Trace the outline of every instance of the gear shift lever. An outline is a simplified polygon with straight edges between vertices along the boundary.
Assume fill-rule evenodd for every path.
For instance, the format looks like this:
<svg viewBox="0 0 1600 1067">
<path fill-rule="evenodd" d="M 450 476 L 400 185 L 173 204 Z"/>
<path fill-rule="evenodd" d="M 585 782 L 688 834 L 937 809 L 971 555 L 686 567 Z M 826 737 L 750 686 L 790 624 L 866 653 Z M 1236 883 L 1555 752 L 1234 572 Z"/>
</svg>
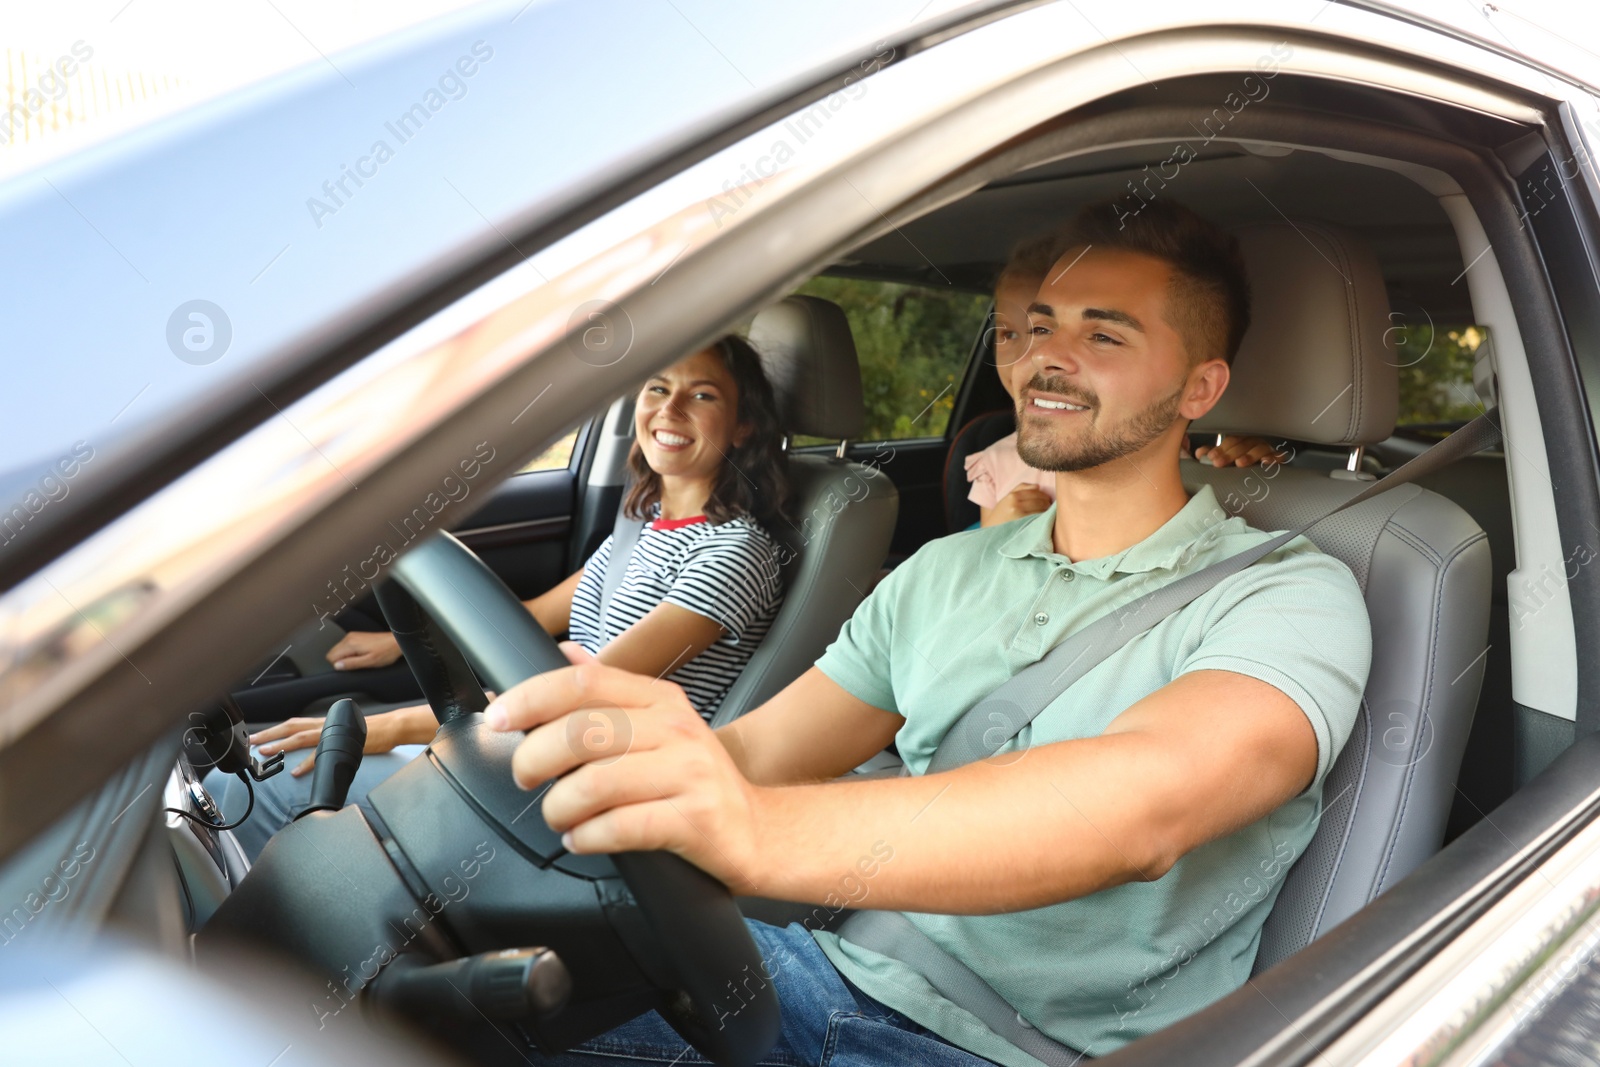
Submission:
<svg viewBox="0 0 1600 1067">
<path fill-rule="evenodd" d="M 326 716 L 316 750 L 309 804 L 296 818 L 316 811 L 337 810 L 344 806 L 348 792 L 361 762 L 367 734 L 365 717 L 351 698 L 342 698 L 333 704 Z"/>
</svg>

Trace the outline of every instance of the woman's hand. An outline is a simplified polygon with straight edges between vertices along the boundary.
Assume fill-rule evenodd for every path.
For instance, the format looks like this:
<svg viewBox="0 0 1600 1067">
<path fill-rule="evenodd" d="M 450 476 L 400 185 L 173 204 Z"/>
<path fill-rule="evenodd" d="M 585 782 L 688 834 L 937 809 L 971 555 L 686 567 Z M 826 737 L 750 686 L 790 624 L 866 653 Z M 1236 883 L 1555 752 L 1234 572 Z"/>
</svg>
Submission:
<svg viewBox="0 0 1600 1067">
<path fill-rule="evenodd" d="M 524 790 L 561 776 L 542 796 L 543 817 L 573 853 L 667 849 L 702 868 L 741 894 L 757 890 L 751 875 L 761 870 L 758 809 L 767 791 L 744 779 L 724 746 L 677 685 L 603 665 L 567 643 L 562 646 L 579 666 L 540 674 L 514 687 L 488 708 L 487 721 L 492 729 L 530 731 L 513 754 L 512 776 Z"/>
<path fill-rule="evenodd" d="M 1052 501 L 1038 485 L 1023 482 L 999 500 L 994 508 L 989 510 L 982 520 L 982 526 L 993 526 L 1047 510 Z"/>
<path fill-rule="evenodd" d="M 387 752 L 402 744 L 428 743 L 438 725 L 428 705 L 420 705 L 366 716 L 367 734 L 363 752 L 368 755 Z M 313 749 L 313 754 L 291 770 L 291 774 L 297 778 L 309 772 L 314 767 L 315 750 L 325 719 L 298 716 L 249 736 L 250 744 L 260 744 L 260 753 L 265 756 L 307 748 Z"/>
<path fill-rule="evenodd" d="M 394 663 L 402 656 L 397 641 L 391 632 L 378 633 L 353 631 L 348 633 L 326 653 L 326 657 L 336 670 L 348 670 L 381 667 Z"/>
<path fill-rule="evenodd" d="M 1261 438 L 1252 436 L 1226 435 L 1220 444 L 1215 446 L 1200 446 L 1195 449 L 1195 459 L 1203 461 L 1209 460 L 1214 467 L 1236 466 L 1248 467 L 1260 464 L 1269 465 L 1283 462 L 1287 457 L 1277 451 L 1273 445 Z"/>
</svg>

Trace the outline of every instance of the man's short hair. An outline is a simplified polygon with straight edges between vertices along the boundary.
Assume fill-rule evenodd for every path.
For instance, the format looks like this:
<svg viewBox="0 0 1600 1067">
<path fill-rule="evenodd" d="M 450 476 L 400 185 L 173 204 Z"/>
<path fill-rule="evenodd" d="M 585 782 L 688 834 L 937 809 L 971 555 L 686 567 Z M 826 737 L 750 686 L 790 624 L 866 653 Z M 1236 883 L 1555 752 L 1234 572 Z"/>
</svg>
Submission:
<svg viewBox="0 0 1600 1067">
<path fill-rule="evenodd" d="M 1141 253 L 1167 262 L 1174 272 L 1168 295 L 1168 324 L 1181 335 L 1193 363 L 1219 357 L 1231 365 L 1250 320 L 1250 291 L 1242 254 L 1236 237 L 1172 199 L 1162 199 L 1144 203 L 1137 212 L 1128 212 L 1117 199 L 1085 206 L 1055 238 L 1054 247 L 1058 254 L 1084 246 Z"/>
</svg>

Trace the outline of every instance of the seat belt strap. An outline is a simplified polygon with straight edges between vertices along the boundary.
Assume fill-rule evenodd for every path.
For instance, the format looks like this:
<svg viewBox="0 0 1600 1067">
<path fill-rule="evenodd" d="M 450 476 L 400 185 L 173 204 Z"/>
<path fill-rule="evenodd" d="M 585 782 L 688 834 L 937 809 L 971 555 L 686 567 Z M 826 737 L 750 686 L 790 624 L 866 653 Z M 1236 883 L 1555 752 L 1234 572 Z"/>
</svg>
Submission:
<svg viewBox="0 0 1600 1067">
<path fill-rule="evenodd" d="M 1204 594 L 1223 580 L 1261 560 L 1330 516 L 1486 448 L 1498 442 L 1497 409 L 1489 410 L 1357 494 L 1296 527 L 1258 545 L 1179 578 L 1133 600 L 1072 633 L 1039 660 L 1022 669 L 971 708 L 944 734 L 925 773 L 939 773 L 994 754 L 1074 683 L 1132 639 Z"/>
<path fill-rule="evenodd" d="M 630 518 L 620 507 L 614 525 L 600 599 L 599 612 L 599 627 L 603 638 L 605 630 L 605 621 L 611 603 L 625 576 L 629 561 L 647 520 Z"/>
<path fill-rule="evenodd" d="M 1040 660 L 1022 670 L 965 713 L 944 736 L 931 759 L 927 774 L 948 770 L 993 754 L 1080 678 L 1131 639 L 1188 604 L 1227 577 L 1246 568 L 1335 513 L 1485 449 L 1500 440 L 1496 409 L 1490 409 L 1359 493 L 1288 532 L 1164 585 L 1072 633 Z M 1030 1025 L 980 976 L 933 941 L 901 912 L 864 910 L 853 913 L 837 930 L 837 936 L 907 965 L 953 1003 L 970 1012 L 1001 1037 L 1051 1066 L 1075 1063 L 1082 1054 L 1043 1035 Z"/>
<path fill-rule="evenodd" d="M 986 981 L 928 937 L 902 913 L 891 911 L 865 911 L 853 913 L 837 931 L 839 935 L 856 944 L 905 963 L 930 983 L 946 999 L 975 1015 L 992 1031 L 1051 1067 L 1074 1067 L 1086 1054 L 1049 1038 L 1027 1022 Z"/>
</svg>

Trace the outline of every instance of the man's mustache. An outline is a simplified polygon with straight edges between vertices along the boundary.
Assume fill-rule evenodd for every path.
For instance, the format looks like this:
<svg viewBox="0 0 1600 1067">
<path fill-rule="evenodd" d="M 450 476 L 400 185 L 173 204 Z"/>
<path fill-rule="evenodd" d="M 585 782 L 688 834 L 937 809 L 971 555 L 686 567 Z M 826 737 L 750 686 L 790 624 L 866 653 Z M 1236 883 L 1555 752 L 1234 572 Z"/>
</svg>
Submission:
<svg viewBox="0 0 1600 1067">
<path fill-rule="evenodd" d="M 1019 408 L 1027 402 L 1023 398 L 1027 390 L 1033 390 L 1062 397 L 1072 403 L 1093 409 L 1098 406 L 1098 398 L 1064 378 L 1051 378 L 1038 373 L 1029 380 L 1019 395 Z"/>
</svg>

